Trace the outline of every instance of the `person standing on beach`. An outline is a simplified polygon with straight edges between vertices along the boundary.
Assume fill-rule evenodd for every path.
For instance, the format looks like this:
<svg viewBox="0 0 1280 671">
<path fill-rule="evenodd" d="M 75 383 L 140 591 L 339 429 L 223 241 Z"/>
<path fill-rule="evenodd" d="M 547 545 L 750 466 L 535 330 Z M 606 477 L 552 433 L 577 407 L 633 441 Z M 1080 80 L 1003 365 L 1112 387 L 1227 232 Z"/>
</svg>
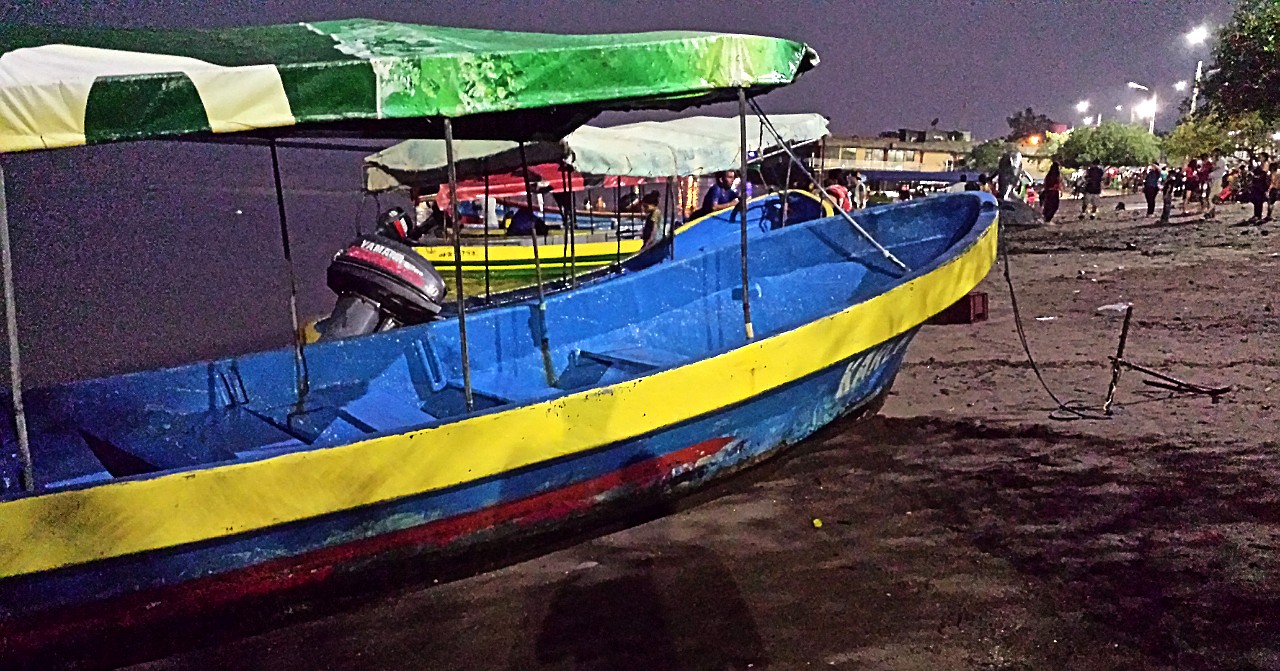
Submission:
<svg viewBox="0 0 1280 671">
<path fill-rule="evenodd" d="M 1102 186 L 1105 176 L 1105 172 L 1101 166 L 1099 159 L 1094 159 L 1091 165 L 1086 169 L 1084 179 L 1082 209 L 1079 219 L 1084 219 L 1087 213 L 1090 219 L 1096 219 L 1102 190 Z"/>
<path fill-rule="evenodd" d="M 1051 224 L 1059 208 L 1063 182 L 1061 174 L 1061 168 L 1058 162 L 1054 159 L 1044 179 L 1043 190 L 1043 216 L 1046 224 Z"/>
<path fill-rule="evenodd" d="M 1161 167 L 1157 163 L 1153 161 L 1146 171 L 1143 181 L 1143 193 L 1147 203 L 1147 210 L 1146 217 L 1154 216 L 1156 197 L 1159 193 L 1162 179 Z"/>
<path fill-rule="evenodd" d="M 1280 161 L 1275 161 L 1272 166 L 1268 199 L 1267 219 L 1271 219 L 1276 201 L 1280 199 Z"/>
<path fill-rule="evenodd" d="M 1201 186 L 1199 178 L 1200 170 L 1200 164 L 1198 160 L 1193 157 L 1188 159 L 1187 165 L 1183 168 L 1183 182 L 1184 188 L 1182 210 L 1183 215 L 1188 213 L 1190 203 L 1194 202 L 1200 204 L 1200 198 Z"/>
<path fill-rule="evenodd" d="M 860 171 L 854 171 L 851 178 L 850 193 L 853 203 L 854 209 L 859 210 L 866 208 L 868 200 L 868 188 L 866 183 L 861 176 Z"/>
<path fill-rule="evenodd" d="M 1258 162 L 1253 169 L 1248 189 L 1249 202 L 1253 205 L 1253 216 L 1249 221 L 1253 223 L 1262 223 L 1263 219 L 1264 203 L 1266 202 L 1270 184 L 1270 175 L 1267 168 L 1268 162 L 1264 160 Z"/>
<path fill-rule="evenodd" d="M 1174 166 L 1170 166 L 1164 179 L 1164 183 L 1162 189 L 1162 212 L 1159 220 L 1161 224 L 1166 224 L 1170 223 L 1170 218 L 1173 207 L 1174 194 L 1180 186 L 1183 174 L 1180 168 Z"/>
</svg>

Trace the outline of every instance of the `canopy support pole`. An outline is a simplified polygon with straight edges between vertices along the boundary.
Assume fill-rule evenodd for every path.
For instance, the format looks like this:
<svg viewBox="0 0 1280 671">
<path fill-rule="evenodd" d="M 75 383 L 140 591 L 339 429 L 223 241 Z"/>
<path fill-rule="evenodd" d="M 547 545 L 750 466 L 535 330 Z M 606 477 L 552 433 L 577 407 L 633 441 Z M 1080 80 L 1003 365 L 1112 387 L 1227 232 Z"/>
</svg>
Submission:
<svg viewBox="0 0 1280 671">
<path fill-rule="evenodd" d="M 484 174 L 484 205 L 483 209 L 484 223 L 484 268 L 485 290 L 485 302 L 489 303 L 491 299 L 491 282 L 489 236 L 489 217 L 492 213 L 490 199 L 490 177 L 488 169 L 488 163 L 487 158 L 482 161 L 482 170 Z M 455 263 L 460 263 L 460 259 L 456 258 L 457 251 L 455 251 Z"/>
<path fill-rule="evenodd" d="M 568 192 L 564 186 L 564 166 L 562 165 L 558 175 L 561 175 L 561 197 L 556 198 L 556 208 L 561 214 L 561 229 L 564 234 L 561 237 L 561 279 L 564 279 L 564 274 L 568 273 L 568 214 L 563 205 L 564 200 L 563 195 Z"/>
<path fill-rule="evenodd" d="M 0 261 L 3 265 L 3 285 L 12 401 L 15 430 L 22 470 L 22 486 L 28 493 L 35 492 L 34 467 L 29 445 L 29 440 L 22 394 L 22 383 L 14 277 L 9 225 L 7 215 L 7 196 L 3 168 L 0 164 Z"/>
<path fill-rule="evenodd" d="M 888 260 L 905 272 L 910 272 L 910 268 L 882 245 L 847 212 L 839 205 L 838 201 L 828 193 L 819 180 L 804 167 L 803 163 L 787 144 L 754 99 L 751 103 L 753 109 L 763 124 L 769 131 L 788 155 L 791 161 L 810 181 L 827 201 L 833 204 L 833 209 L 849 223 L 864 238 Z"/>
<path fill-rule="evenodd" d="M 457 177 L 452 122 L 448 116 L 443 121 L 449 184 L 450 214 L 454 222 L 453 250 L 454 254 L 455 284 L 457 296 L 456 300 L 460 338 L 460 351 L 462 362 L 464 397 L 467 411 L 471 412 L 474 408 L 468 340 L 466 328 L 466 316 L 461 251 L 461 226 L 459 213 Z"/>
<path fill-rule="evenodd" d="M 790 196 L 790 191 L 792 187 L 792 163 L 788 161 L 782 193 L 782 205 L 781 224 L 784 228 L 787 225 Z"/>
<path fill-rule="evenodd" d="M 302 413 L 309 390 L 309 372 L 305 355 L 305 337 L 300 325 L 297 306 L 297 281 L 291 253 L 290 238 L 287 225 L 286 210 L 276 140 L 273 136 L 269 142 L 283 251 L 289 279 L 289 304 L 291 323 L 293 330 L 293 339 L 295 366 L 296 412 Z"/>
<path fill-rule="evenodd" d="M 671 250 L 676 244 L 676 192 L 671 190 L 677 187 L 677 183 L 678 175 L 671 175 L 671 178 L 667 179 L 667 197 L 663 199 L 663 205 L 666 206 L 667 214 L 663 219 L 662 225 L 667 228 L 667 255 L 672 254 Z"/>
<path fill-rule="evenodd" d="M 622 269 L 621 265 L 622 219 L 621 202 L 622 186 L 621 177 L 616 177 L 615 192 L 615 212 L 616 220 L 615 235 L 616 243 L 615 270 L 620 273 Z"/>
<path fill-rule="evenodd" d="M 685 222 L 687 214 L 689 210 L 688 195 L 688 189 L 686 183 L 685 178 L 681 176 L 677 176 L 678 183 L 677 184 L 679 203 L 679 218 L 680 224 L 675 223 L 673 214 L 673 223 L 671 233 L 671 239 L 669 247 L 669 258 L 675 258 L 676 232 L 681 224 Z"/>
<path fill-rule="evenodd" d="M 544 369 L 544 375 L 548 386 L 556 386 L 556 377 L 549 347 L 549 338 L 546 327 L 546 310 L 545 293 L 536 226 L 535 224 L 530 232 L 535 268 L 535 279 L 537 290 L 538 302 L 536 309 L 537 336 Z M 523 177 L 525 185 L 526 205 L 532 215 L 533 212 L 533 198 L 529 175 L 529 168 L 524 141 L 520 141 L 519 148 Z"/>
<path fill-rule="evenodd" d="M 740 210 L 740 250 L 743 316 L 746 339 L 749 341 L 754 339 L 754 331 L 751 317 L 750 302 L 748 256 L 748 228 L 747 224 L 748 202 L 747 188 L 748 180 L 747 120 L 747 106 L 746 89 L 738 88 L 740 127 L 741 184 L 738 195 L 738 202 Z"/>
<path fill-rule="evenodd" d="M 566 222 L 569 227 L 568 241 L 570 256 L 570 287 L 576 287 L 577 268 L 576 263 L 576 206 L 574 200 L 573 182 L 573 171 L 571 167 L 561 175 L 564 175 L 566 199 L 568 205 L 568 210 L 561 218 L 567 217 Z"/>
</svg>

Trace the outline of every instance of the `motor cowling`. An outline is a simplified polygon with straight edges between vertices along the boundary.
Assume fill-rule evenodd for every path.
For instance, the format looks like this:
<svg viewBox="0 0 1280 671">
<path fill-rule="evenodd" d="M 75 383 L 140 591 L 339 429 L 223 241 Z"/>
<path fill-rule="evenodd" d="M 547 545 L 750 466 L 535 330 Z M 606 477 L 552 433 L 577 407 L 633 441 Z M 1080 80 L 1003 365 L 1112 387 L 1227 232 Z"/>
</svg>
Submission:
<svg viewBox="0 0 1280 671">
<path fill-rule="evenodd" d="M 367 234 L 361 236 L 335 255 L 327 271 L 327 285 L 340 296 L 354 295 L 375 303 L 399 324 L 415 324 L 429 321 L 439 314 L 448 289 L 444 279 L 429 261 L 413 251 L 410 246 L 383 235 Z"/>
</svg>

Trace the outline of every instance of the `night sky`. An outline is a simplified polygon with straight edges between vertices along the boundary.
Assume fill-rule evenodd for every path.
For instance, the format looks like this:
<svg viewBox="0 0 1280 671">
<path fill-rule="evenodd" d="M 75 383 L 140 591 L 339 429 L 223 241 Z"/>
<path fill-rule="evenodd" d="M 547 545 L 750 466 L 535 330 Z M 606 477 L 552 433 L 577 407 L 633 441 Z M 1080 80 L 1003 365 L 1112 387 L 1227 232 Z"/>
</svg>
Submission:
<svg viewBox="0 0 1280 671">
<path fill-rule="evenodd" d="M 1227 0 L 1127 2 L 906 0 L 835 2 L 669 2 L 660 0 L 587 3 L 479 0 L 430 1 L 258 2 L 8 0 L 0 9 L 2 21 L 131 27 L 208 27 L 356 17 L 511 30 L 600 33 L 676 29 L 755 33 L 802 40 L 817 49 L 823 63 L 793 85 L 761 99 L 766 112 L 818 112 L 830 117 L 836 133 L 872 133 L 900 127 L 924 127 L 936 117 L 940 127 L 970 129 L 980 138 L 1006 133 L 1005 116 L 1028 106 L 1066 122 L 1077 120 L 1073 105 L 1082 98 L 1107 111 L 1138 98 L 1124 87 L 1129 79 L 1158 88 L 1165 105 L 1160 125 L 1171 124 L 1175 80 L 1192 78 L 1196 59 L 1208 53 L 1187 48 L 1181 36 L 1196 24 L 1225 22 L 1232 8 Z M 148 142 L 3 157 L 15 243 L 24 367 L 31 381 L 39 384 L 218 356 L 288 343 L 287 299 L 268 155 L 265 149 Z M 333 304 L 323 278 L 329 255 L 349 238 L 357 223 L 373 220 L 376 204 L 359 196 L 360 154 L 285 149 L 282 158 L 304 316 L 319 316 Z M 710 108 L 703 113 L 732 114 L 737 108 Z M 604 123 L 635 119 L 614 113 Z"/>
</svg>

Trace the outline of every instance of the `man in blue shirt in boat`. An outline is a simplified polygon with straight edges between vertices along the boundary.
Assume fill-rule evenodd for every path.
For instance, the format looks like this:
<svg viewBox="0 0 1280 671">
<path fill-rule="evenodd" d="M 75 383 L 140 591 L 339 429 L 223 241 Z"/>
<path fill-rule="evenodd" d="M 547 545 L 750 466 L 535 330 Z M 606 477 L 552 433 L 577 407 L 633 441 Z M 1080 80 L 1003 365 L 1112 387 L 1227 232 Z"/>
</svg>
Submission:
<svg viewBox="0 0 1280 671">
<path fill-rule="evenodd" d="M 546 235 L 548 228 L 542 219 L 526 206 L 521 206 L 507 218 L 506 234 L 510 236 L 527 236 L 533 234 Z"/>
<path fill-rule="evenodd" d="M 737 176 L 735 170 L 716 172 L 715 182 L 704 197 L 701 210 L 705 214 L 736 206 L 739 202 L 739 194 L 733 190 L 733 184 Z"/>
</svg>

